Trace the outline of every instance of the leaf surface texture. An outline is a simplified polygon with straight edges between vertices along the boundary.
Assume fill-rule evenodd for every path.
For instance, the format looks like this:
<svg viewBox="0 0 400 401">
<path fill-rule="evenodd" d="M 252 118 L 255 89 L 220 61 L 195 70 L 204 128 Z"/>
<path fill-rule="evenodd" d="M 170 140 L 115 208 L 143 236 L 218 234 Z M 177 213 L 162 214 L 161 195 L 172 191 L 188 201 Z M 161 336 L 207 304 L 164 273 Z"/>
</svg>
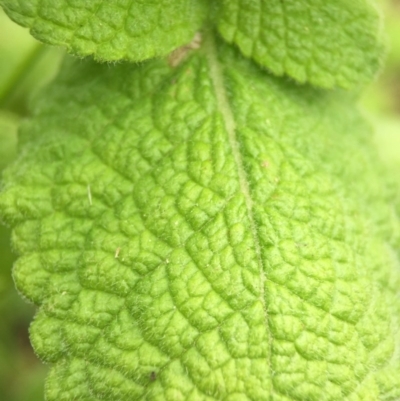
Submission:
<svg viewBox="0 0 400 401">
<path fill-rule="evenodd" d="M 48 44 L 65 46 L 71 52 L 80 56 L 92 55 L 99 60 L 113 61 L 124 59 L 134 61 L 139 61 L 158 56 L 164 56 L 176 48 L 191 41 L 204 20 L 206 8 L 203 0 L 159 0 L 155 1 L 127 0 L 93 0 L 89 1 L 79 0 L 62 0 L 58 1 L 48 0 L 1 0 L 0 3 L 12 18 L 21 25 L 30 28 L 32 34 L 38 39 Z"/>
<path fill-rule="evenodd" d="M 358 0 L 354 1 L 336 0 L 221 0 L 219 6 L 218 29 L 226 40 L 237 45 L 244 54 L 278 75 L 286 74 L 300 82 L 309 82 L 315 85 L 328 88 L 335 87 L 352 88 L 371 80 L 381 65 L 383 49 L 383 44 L 381 21 L 375 4 L 369 0 Z"/>
<path fill-rule="evenodd" d="M 20 255 L 13 272 L 19 291 L 41 307 L 30 332 L 39 357 L 54 364 L 46 388 L 48 400 L 272 400 L 276 401 L 395 400 L 399 395 L 399 267 L 395 251 L 397 219 L 389 228 L 378 224 L 391 213 L 384 200 L 385 189 L 375 169 L 366 127 L 353 108 L 351 99 L 343 102 L 343 94 L 293 87 L 290 83 L 270 77 L 228 47 L 207 38 L 202 48 L 175 69 L 162 60 L 135 67 L 123 64 L 112 69 L 86 61 L 67 61 L 58 80 L 35 102 L 35 117 L 22 127 L 22 151 L 16 163 L 5 172 L 0 212 L 13 229 L 13 245 Z M 362 172 L 367 180 L 356 180 Z"/>
<path fill-rule="evenodd" d="M 125 60 L 139 61 L 154 57 L 166 55 L 178 47 L 188 45 L 193 39 L 197 31 L 212 23 L 217 25 L 219 31 L 224 39 L 237 45 L 245 56 L 251 58 L 277 75 L 287 75 L 299 82 L 327 88 L 339 87 L 353 89 L 371 81 L 381 65 L 383 53 L 383 41 L 380 17 L 372 0 L 327 0 L 221 0 L 214 3 L 208 0 L 166 0 L 158 1 L 128 0 L 93 0 L 89 2 L 82 0 L 0 0 L 0 4 L 13 19 L 22 25 L 28 27 L 35 38 L 50 44 L 67 47 L 70 52 L 82 56 L 93 55 L 95 59 L 105 61 Z"/>
</svg>

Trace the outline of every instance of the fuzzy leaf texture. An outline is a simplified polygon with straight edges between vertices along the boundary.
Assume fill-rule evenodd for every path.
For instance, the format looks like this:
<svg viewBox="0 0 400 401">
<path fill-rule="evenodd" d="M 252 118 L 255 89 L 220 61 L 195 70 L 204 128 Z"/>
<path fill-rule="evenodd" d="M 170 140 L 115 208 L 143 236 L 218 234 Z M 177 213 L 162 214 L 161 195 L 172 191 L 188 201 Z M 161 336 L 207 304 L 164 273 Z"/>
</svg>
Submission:
<svg viewBox="0 0 400 401">
<path fill-rule="evenodd" d="M 13 244 L 19 255 L 13 274 L 20 292 L 41 307 L 30 330 L 34 349 L 43 360 L 53 364 L 46 388 L 48 401 L 97 400 L 318 401 L 395 400 L 400 397 L 399 320 L 400 269 L 395 249 L 398 220 L 393 217 L 369 142 L 368 129 L 344 94 L 294 86 L 288 81 L 271 77 L 223 43 L 215 43 L 210 34 L 201 48 L 175 69 L 163 61 L 151 61 L 140 66 L 122 65 L 111 68 L 88 61 L 67 61 L 58 79 L 35 101 L 34 118 L 22 127 L 23 146 L 18 161 L 5 172 L 0 207 L 3 218 L 13 226 Z"/>
<path fill-rule="evenodd" d="M 139 61 L 157 56 L 166 55 L 177 47 L 191 41 L 194 35 L 202 24 L 205 16 L 206 7 L 203 0 L 159 0 L 155 1 L 141 0 L 93 0 L 89 1 L 83 0 L 1 0 L 0 3 L 13 20 L 25 27 L 29 27 L 33 36 L 46 43 L 66 47 L 71 53 L 81 56 L 93 55 L 97 60 L 112 61 L 127 59 L 133 61 Z"/>
<path fill-rule="evenodd" d="M 345 88 L 350 88 L 370 81 L 381 65 L 383 49 L 381 20 L 375 5 L 369 0 L 359 0 L 353 1 L 339 0 L 223 0 L 220 3 L 220 15 L 218 19 L 218 28 L 223 37 L 229 42 L 235 43 L 245 55 L 252 58 L 278 75 L 286 74 L 300 82 L 309 82 L 315 85 L 329 88 L 337 86 Z"/>
<path fill-rule="evenodd" d="M 196 31 L 200 29 L 210 13 L 221 34 L 228 42 L 236 44 L 245 56 L 250 57 L 279 76 L 285 74 L 302 83 L 308 82 L 314 85 L 329 88 L 335 87 L 354 88 L 371 81 L 382 63 L 383 42 L 380 16 L 371 0 L 259 0 L 220 0 L 214 4 L 208 0 L 165 0 L 161 1 L 125 0 L 95 0 L 89 2 L 84 0 L 0 0 L 0 4 L 15 21 L 31 29 L 32 34 L 38 39 L 51 44 L 66 46 L 71 53 L 81 56 L 92 55 L 98 60 L 111 61 L 123 59 L 138 61 L 165 54 L 191 41 Z"/>
</svg>

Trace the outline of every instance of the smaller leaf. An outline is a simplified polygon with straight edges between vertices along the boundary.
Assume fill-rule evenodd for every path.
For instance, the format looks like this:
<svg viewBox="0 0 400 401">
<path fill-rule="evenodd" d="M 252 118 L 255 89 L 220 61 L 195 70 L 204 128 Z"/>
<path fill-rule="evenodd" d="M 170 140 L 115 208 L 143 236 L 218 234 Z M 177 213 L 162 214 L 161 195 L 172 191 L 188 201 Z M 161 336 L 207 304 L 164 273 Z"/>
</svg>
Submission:
<svg viewBox="0 0 400 401">
<path fill-rule="evenodd" d="M 369 0 L 346 1 L 341 0 L 221 0 L 217 20 L 219 32 L 228 42 L 236 44 L 244 55 L 251 58 L 277 75 L 287 75 L 302 83 L 308 82 L 314 85 L 327 88 L 340 87 L 348 89 L 370 81 L 381 65 L 383 50 L 380 19 L 377 11 Z"/>
<path fill-rule="evenodd" d="M 97 60 L 110 61 L 126 59 L 132 61 L 139 61 L 158 56 L 163 56 L 180 46 L 191 41 L 196 32 L 202 24 L 205 14 L 206 8 L 204 0 L 161 0 L 157 1 L 97 0 L 90 1 L 82 0 L 62 0 L 58 1 L 50 0 L 29 0 L 25 1 L 13 0 L 0 0 L 0 4 L 13 20 L 24 26 L 29 27 L 33 36 L 46 43 L 66 47 L 71 53 L 81 56 L 93 55 Z"/>
</svg>

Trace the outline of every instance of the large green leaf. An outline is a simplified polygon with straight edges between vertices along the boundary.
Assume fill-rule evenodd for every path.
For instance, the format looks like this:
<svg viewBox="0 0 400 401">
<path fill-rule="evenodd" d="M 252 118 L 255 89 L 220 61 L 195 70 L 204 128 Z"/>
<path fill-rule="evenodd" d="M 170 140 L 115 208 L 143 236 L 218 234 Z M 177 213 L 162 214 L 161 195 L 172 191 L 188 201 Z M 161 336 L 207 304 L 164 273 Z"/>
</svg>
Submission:
<svg viewBox="0 0 400 401">
<path fill-rule="evenodd" d="M 298 88 L 283 80 L 270 77 L 229 48 L 206 37 L 203 48 L 174 69 L 161 60 L 139 66 L 121 65 L 113 68 L 69 60 L 58 79 L 35 104 L 35 117 L 22 128 L 22 154 L 5 175 L 5 186 L 0 199 L 0 213 L 14 227 L 13 244 L 20 255 L 15 268 L 15 280 L 21 292 L 41 307 L 30 332 L 39 357 L 54 364 L 47 383 L 47 400 L 281 400 L 317 401 L 396 400 L 400 397 L 399 324 L 399 293 L 400 273 L 394 247 L 398 222 L 392 215 L 391 226 L 380 225 L 391 212 L 378 165 L 369 146 L 369 131 L 343 93 L 328 93 L 306 87 Z"/>
<path fill-rule="evenodd" d="M 10 230 L 0 224 L 0 319 L 1 323 L 0 338 L 0 392 L 2 401 L 38 401 L 43 400 L 43 383 L 46 371 L 34 355 L 28 340 L 28 328 L 34 312 L 34 308 L 24 302 L 16 291 L 11 275 L 12 264 L 15 259 L 10 247 Z M 0 110 L 0 179 L 3 168 L 12 161 L 16 154 L 18 118 L 14 115 Z M 0 73 L 0 81 L 3 76 Z"/>
<path fill-rule="evenodd" d="M 51 0 L 0 0 L 0 3 L 13 20 L 26 27 L 29 27 L 33 36 L 42 41 L 49 44 L 67 47 L 69 51 L 80 56 L 93 55 L 96 59 L 109 61 L 125 59 L 133 61 L 140 61 L 152 57 L 166 55 L 174 49 L 191 41 L 204 20 L 206 8 L 203 0 L 165 0 L 149 1 L 137 0 L 133 1 L 127 0 L 61 0 L 57 1 Z"/>
<path fill-rule="evenodd" d="M 245 56 L 252 58 L 278 75 L 286 74 L 300 82 L 309 82 L 318 86 L 329 88 L 336 86 L 350 88 L 362 84 L 371 80 L 381 65 L 383 51 L 381 21 L 372 0 L 220 0 L 219 5 L 218 28 L 224 39 L 237 45 Z"/>
</svg>

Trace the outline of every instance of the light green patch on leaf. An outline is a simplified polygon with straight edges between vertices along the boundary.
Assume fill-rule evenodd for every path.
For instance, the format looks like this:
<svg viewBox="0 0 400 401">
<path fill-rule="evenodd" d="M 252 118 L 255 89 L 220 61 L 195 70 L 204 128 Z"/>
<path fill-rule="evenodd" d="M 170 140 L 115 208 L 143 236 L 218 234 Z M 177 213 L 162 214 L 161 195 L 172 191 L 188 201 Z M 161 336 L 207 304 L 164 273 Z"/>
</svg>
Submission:
<svg viewBox="0 0 400 401">
<path fill-rule="evenodd" d="M 223 37 L 229 42 L 236 44 L 244 55 L 251 58 L 277 75 L 287 75 L 301 83 L 307 82 L 324 88 L 341 87 L 346 89 L 356 87 L 372 80 L 381 64 L 383 54 L 381 22 L 373 1 L 369 0 L 250 0 L 221 0 L 219 5 L 218 28 Z"/>
<path fill-rule="evenodd" d="M 35 117 L 21 128 L 23 148 L 17 161 L 5 172 L 5 186 L 0 198 L 0 213 L 13 228 L 13 245 L 20 255 L 13 275 L 21 292 L 41 307 L 31 329 L 32 343 L 42 359 L 53 364 L 46 388 L 48 400 L 135 400 L 314 401 L 397 400 L 400 394 L 400 304 L 399 300 L 400 268 L 396 253 L 398 220 L 392 213 L 377 161 L 371 149 L 369 130 L 353 108 L 353 101 L 340 92 L 329 93 L 305 86 L 300 88 L 267 74 L 223 44 L 215 44 L 209 36 L 201 48 L 175 69 L 163 61 L 152 61 L 136 67 L 124 64 L 111 68 L 86 61 L 67 61 L 60 76 L 35 103 Z M 381 227 L 381 221 L 390 214 L 390 226 Z"/>
<path fill-rule="evenodd" d="M 157 56 L 164 56 L 176 48 L 191 41 L 195 33 L 201 26 L 205 16 L 206 6 L 204 0 L 159 0 L 155 1 L 125 0 L 76 0 L 72 1 L 66 0 L 55 1 L 51 0 L 0 0 L 0 4 L 13 20 L 24 26 L 29 28 L 34 37 L 46 43 L 59 46 L 65 46 L 71 53 L 81 56 L 93 55 L 98 60 L 109 61 L 125 59 L 132 61 L 139 61 Z"/>
</svg>

